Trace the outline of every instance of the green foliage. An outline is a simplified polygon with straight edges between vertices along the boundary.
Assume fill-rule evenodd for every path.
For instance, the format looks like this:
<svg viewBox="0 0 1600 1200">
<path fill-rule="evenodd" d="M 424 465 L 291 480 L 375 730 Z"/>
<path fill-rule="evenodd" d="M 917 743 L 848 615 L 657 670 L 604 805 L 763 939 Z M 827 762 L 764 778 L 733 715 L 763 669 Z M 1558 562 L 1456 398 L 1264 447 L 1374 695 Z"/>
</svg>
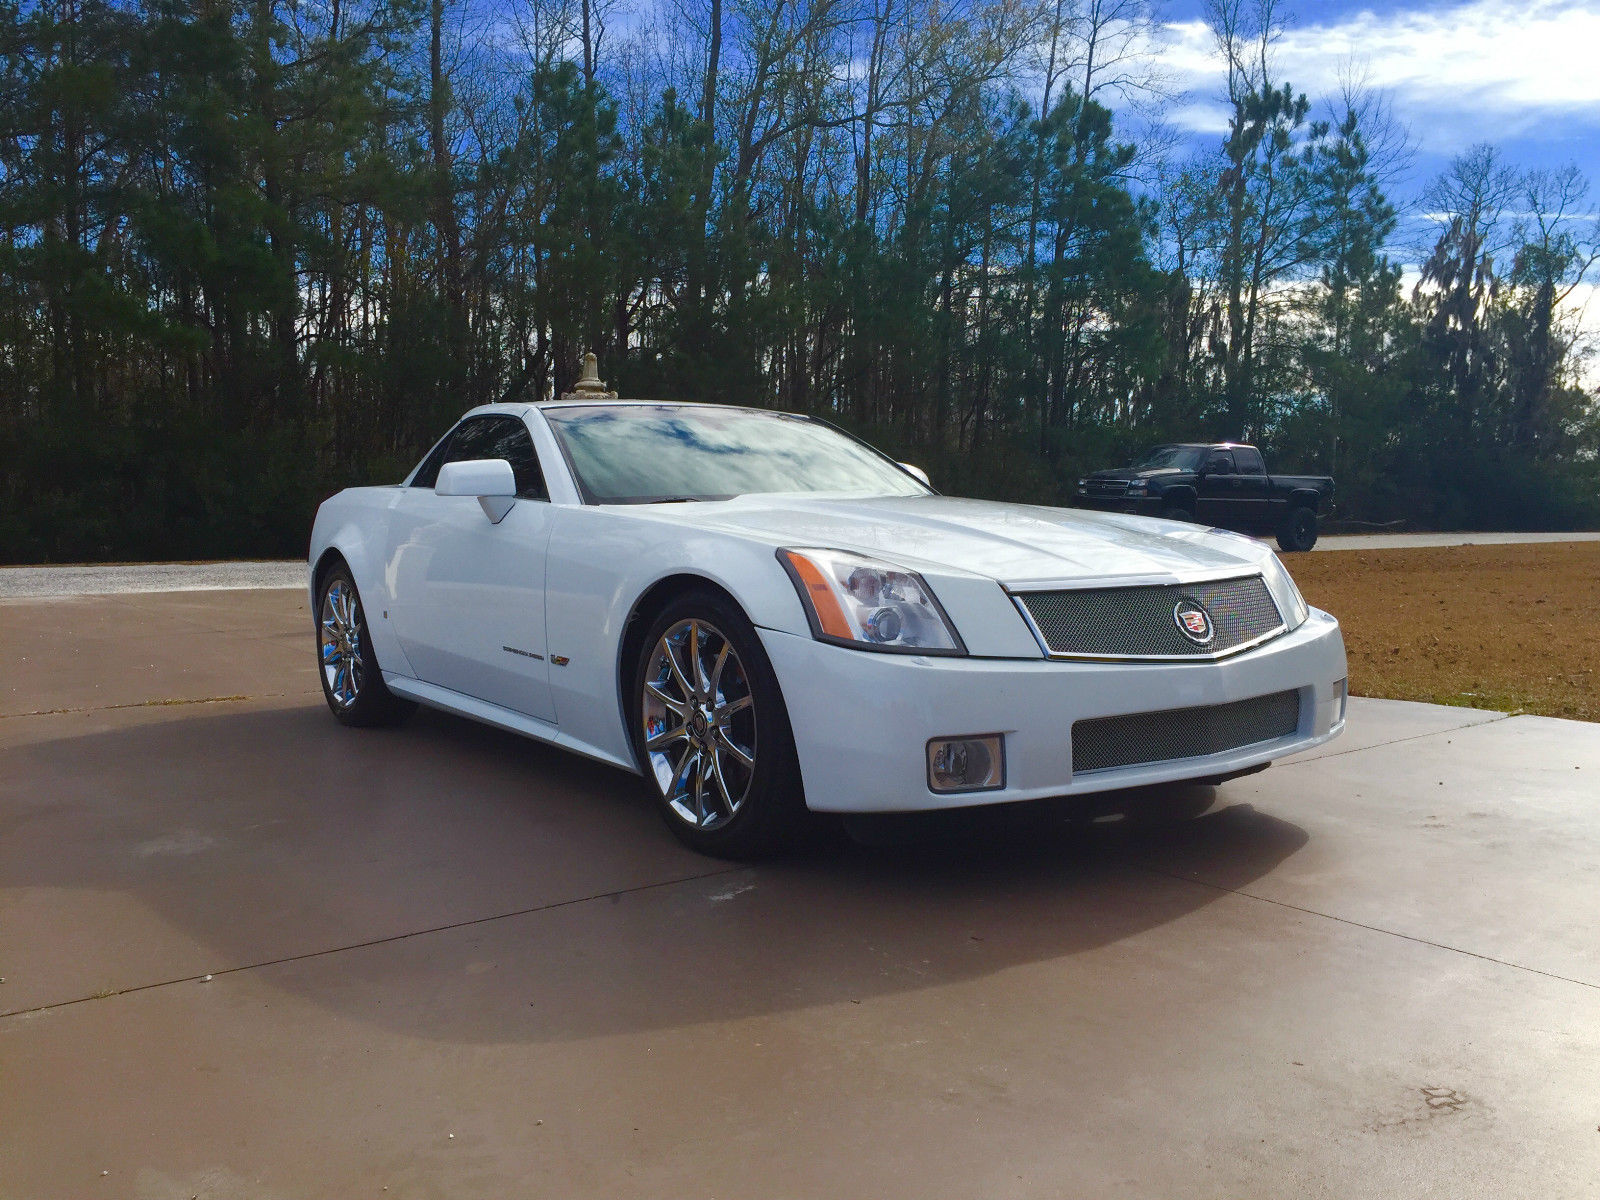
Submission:
<svg viewBox="0 0 1600 1200">
<path fill-rule="evenodd" d="M 1342 512 L 1355 518 L 1488 527 L 1595 523 L 1600 416 L 1577 374 L 1580 348 L 1560 302 L 1595 261 L 1576 173 L 1511 174 L 1480 149 L 1453 166 L 1429 207 L 1446 215 L 1419 289 L 1408 297 L 1384 248 L 1396 224 L 1369 110 L 1350 102 L 1328 120 L 1230 41 L 1227 137 L 1149 190 L 1129 182 L 1149 166 L 1099 101 L 1106 80 L 1055 74 L 1041 99 L 1033 62 L 1041 15 L 1007 0 L 852 9 L 812 0 L 712 5 L 673 64 L 593 28 L 584 0 L 531 0 L 475 42 L 447 45 L 455 19 L 442 0 L 70 0 L 0 0 L 0 561 L 298 554 L 317 500 L 340 486 L 398 478 L 462 409 L 498 399 L 546 399 L 570 386 L 586 349 L 625 394 L 769 405 L 828 417 L 929 470 L 946 492 L 1064 504 L 1077 477 L 1159 440 L 1251 436 L 1284 467 L 1337 473 Z M 1520 225 L 1506 212 L 1556 214 Z"/>
</svg>

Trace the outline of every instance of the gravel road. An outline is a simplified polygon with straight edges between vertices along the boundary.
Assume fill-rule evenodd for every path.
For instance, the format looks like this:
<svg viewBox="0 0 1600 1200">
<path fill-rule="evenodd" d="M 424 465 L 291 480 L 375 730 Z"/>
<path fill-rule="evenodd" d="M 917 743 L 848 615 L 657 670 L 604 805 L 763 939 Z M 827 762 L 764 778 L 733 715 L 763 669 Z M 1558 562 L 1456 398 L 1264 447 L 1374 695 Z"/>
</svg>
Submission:
<svg viewBox="0 0 1600 1200">
<path fill-rule="evenodd" d="M 37 599 L 57 597 L 187 591 L 258 589 L 304 589 L 307 585 L 307 564 L 303 561 L 259 561 L 243 562 L 175 563 L 0 567 L 0 599 Z"/>
<path fill-rule="evenodd" d="M 36 599 L 56 597 L 186 591 L 257 589 L 303 589 L 306 585 L 306 563 L 299 561 L 230 562 L 0 567 L 0 599 Z M 1570 533 L 1412 533 L 1323 536 L 1315 549 L 1322 551 L 1590 541 L 1600 541 L 1600 532 Z"/>
</svg>

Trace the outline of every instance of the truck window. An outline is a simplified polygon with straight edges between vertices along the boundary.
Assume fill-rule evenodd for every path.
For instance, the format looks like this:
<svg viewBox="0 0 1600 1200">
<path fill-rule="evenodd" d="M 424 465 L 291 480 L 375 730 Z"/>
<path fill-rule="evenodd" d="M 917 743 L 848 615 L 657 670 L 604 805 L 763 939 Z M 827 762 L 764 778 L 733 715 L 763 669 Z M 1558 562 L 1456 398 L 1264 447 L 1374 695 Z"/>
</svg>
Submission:
<svg viewBox="0 0 1600 1200">
<path fill-rule="evenodd" d="M 1255 447 L 1238 446 L 1233 451 L 1237 472 L 1243 475 L 1261 475 L 1265 474 L 1264 464 L 1259 451 Z"/>
<path fill-rule="evenodd" d="M 1207 459 L 1205 467 L 1206 473 L 1216 475 L 1231 475 L 1235 473 L 1233 456 L 1230 452 L 1223 450 L 1212 452 Z"/>
</svg>

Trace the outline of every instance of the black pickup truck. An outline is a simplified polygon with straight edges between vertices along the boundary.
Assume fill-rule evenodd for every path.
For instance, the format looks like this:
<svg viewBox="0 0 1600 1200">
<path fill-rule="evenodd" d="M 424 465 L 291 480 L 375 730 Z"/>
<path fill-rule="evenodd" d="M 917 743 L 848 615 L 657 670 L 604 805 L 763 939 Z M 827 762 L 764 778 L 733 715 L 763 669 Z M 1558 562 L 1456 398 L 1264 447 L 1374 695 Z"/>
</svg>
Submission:
<svg viewBox="0 0 1600 1200">
<path fill-rule="evenodd" d="M 1268 475 L 1260 452 L 1252 446 L 1235 443 L 1169 444 L 1154 447 L 1131 467 L 1099 471 L 1077 482 L 1076 503 L 1081 507 L 1202 522 L 1216 527 L 1257 534 L 1274 533 L 1285 551 L 1309 551 L 1317 541 L 1319 518 L 1331 512 L 1335 481 L 1329 477 Z"/>
</svg>

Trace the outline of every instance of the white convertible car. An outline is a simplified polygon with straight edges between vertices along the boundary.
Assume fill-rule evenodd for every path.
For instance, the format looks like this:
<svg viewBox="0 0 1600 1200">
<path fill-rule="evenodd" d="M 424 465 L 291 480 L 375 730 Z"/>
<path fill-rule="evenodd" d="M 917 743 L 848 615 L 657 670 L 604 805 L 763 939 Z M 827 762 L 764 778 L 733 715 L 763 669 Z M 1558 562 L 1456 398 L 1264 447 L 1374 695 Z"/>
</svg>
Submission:
<svg viewBox="0 0 1600 1200">
<path fill-rule="evenodd" d="M 940 497 L 919 475 L 821 421 L 764 410 L 615 400 L 592 381 L 556 403 L 487 406 L 467 413 L 400 485 L 346 489 L 320 506 L 311 540 L 309 581 L 326 702 L 346 725 L 394 723 L 420 703 L 488 722 L 644 775 L 669 826 L 695 849 L 733 857 L 776 847 L 808 809 L 829 812 L 912 810 L 1012 801 L 1241 774 L 1335 737 L 1343 728 L 1347 664 L 1338 622 L 1307 605 L 1271 550 L 1246 537 L 1162 520 Z"/>
</svg>

